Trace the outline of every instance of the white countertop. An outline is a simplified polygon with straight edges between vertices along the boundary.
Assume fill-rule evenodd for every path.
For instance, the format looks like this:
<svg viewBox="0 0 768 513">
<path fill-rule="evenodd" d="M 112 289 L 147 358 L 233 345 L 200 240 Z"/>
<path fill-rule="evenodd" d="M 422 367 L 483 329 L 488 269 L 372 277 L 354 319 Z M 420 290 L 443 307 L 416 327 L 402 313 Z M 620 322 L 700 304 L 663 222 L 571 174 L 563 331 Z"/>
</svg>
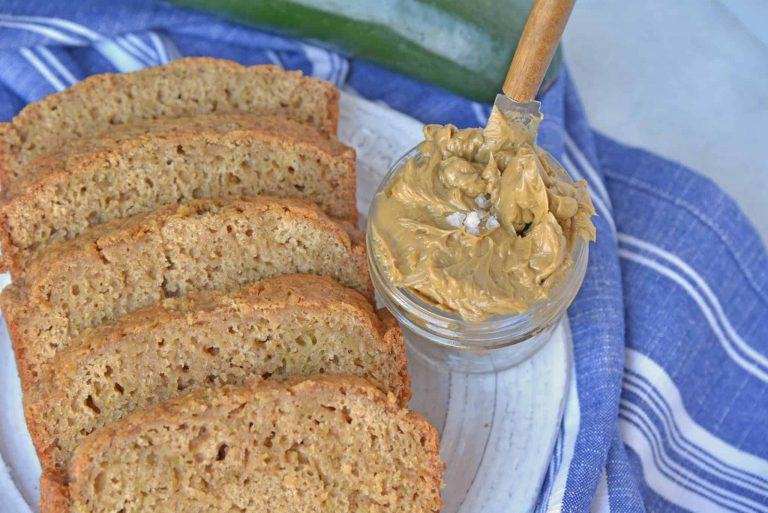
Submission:
<svg viewBox="0 0 768 513">
<path fill-rule="evenodd" d="M 641 2 L 608 0 L 578 0 L 564 38 L 566 61 L 576 83 L 591 123 L 596 129 L 627 144 L 642 147 L 691 167 L 710 177 L 735 199 L 768 242 L 768 0 L 645 0 Z"/>
</svg>

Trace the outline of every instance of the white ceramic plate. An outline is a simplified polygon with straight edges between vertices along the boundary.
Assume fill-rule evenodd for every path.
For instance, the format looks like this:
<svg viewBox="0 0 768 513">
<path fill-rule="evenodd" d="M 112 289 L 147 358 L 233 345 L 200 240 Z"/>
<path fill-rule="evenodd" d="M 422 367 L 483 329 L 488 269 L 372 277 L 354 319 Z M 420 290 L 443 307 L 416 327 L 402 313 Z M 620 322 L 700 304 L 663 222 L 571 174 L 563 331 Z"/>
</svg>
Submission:
<svg viewBox="0 0 768 513">
<path fill-rule="evenodd" d="M 410 367 L 413 384 L 412 408 L 420 412 L 439 429 L 442 435 L 441 452 L 446 465 L 443 513 L 528 513 L 533 509 L 556 439 L 561 419 L 570 363 L 571 340 L 567 322 L 562 322 L 551 340 L 528 361 L 503 373 L 484 375 L 469 375 L 436 371 L 411 355 Z M 339 138 L 354 147 L 358 154 L 358 206 L 361 212 L 366 212 L 374 192 L 392 161 L 421 140 L 421 126 L 417 121 L 388 108 L 347 94 L 342 94 Z M 30 513 L 38 510 L 40 468 L 24 423 L 19 380 L 5 323 L 0 326 L 0 485 L 0 510 L 4 513 Z M 7 276 L 1 276 L 0 286 L 8 282 Z"/>
</svg>

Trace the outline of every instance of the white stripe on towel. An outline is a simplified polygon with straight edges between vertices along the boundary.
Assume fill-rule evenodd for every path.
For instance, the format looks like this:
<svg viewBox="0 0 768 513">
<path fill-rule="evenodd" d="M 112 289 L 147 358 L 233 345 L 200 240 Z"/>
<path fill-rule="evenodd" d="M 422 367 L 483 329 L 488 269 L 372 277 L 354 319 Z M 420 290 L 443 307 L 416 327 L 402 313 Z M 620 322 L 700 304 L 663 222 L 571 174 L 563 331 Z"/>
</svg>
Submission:
<svg viewBox="0 0 768 513">
<path fill-rule="evenodd" d="M 648 485 L 671 502 L 692 511 L 715 511 L 707 508 L 699 509 L 691 507 L 694 496 L 711 503 L 711 507 L 722 507 L 731 512 L 765 513 L 761 504 L 704 478 L 673 458 L 662 442 L 662 437 L 657 425 L 653 423 L 644 410 L 622 398 L 619 407 L 619 421 L 621 433 L 625 443 L 637 453 L 642 463 L 644 477 Z M 666 496 L 664 492 L 672 488 L 678 488 L 672 497 Z M 657 483 L 660 489 L 656 489 L 652 483 Z"/>
<path fill-rule="evenodd" d="M 60 91 L 66 89 L 67 86 L 53 73 L 31 49 L 27 48 L 21 48 L 19 51 L 22 56 L 50 83 L 56 91 Z"/>
<path fill-rule="evenodd" d="M 47 61 L 58 73 L 63 79 L 67 81 L 70 86 L 76 83 L 78 80 L 66 66 L 47 48 L 43 46 L 38 46 L 37 50 L 41 57 Z"/>
<path fill-rule="evenodd" d="M 768 476 L 768 461 L 734 447 L 713 435 L 693 420 L 687 412 L 679 389 L 665 370 L 650 358 L 635 350 L 627 349 L 625 353 L 625 365 L 627 370 L 623 387 L 637 395 L 662 419 L 671 446 L 683 457 L 690 460 L 697 459 L 709 472 L 717 474 L 719 478 L 768 497 L 768 478 L 760 476 Z"/>
<path fill-rule="evenodd" d="M 762 511 L 761 504 L 744 495 L 715 482 L 711 475 L 736 487 L 755 489 L 754 486 L 746 486 L 743 479 L 734 480 L 730 471 L 728 476 L 720 472 L 724 465 L 739 469 L 743 476 L 751 474 L 750 485 L 768 472 L 768 462 L 728 444 L 708 432 L 692 420 L 685 410 L 679 390 L 670 377 L 659 365 L 641 353 L 628 349 L 626 353 L 626 367 L 630 372 L 642 376 L 656 388 L 667 403 L 679 428 L 700 448 L 698 453 L 708 452 L 707 461 L 711 463 L 720 460 L 716 468 L 711 464 L 698 465 L 687 456 L 691 453 L 681 452 L 665 422 L 658 424 L 653 422 L 647 411 L 659 416 L 661 412 L 648 401 L 634 402 L 625 393 L 620 404 L 620 427 L 624 441 L 640 457 L 646 482 L 657 493 L 671 502 L 692 511 Z M 625 383 L 624 388 L 643 398 L 649 397 L 630 384 Z"/>
<path fill-rule="evenodd" d="M 163 43 L 158 36 L 154 31 L 150 31 L 148 34 L 149 39 L 152 41 L 155 52 L 158 57 L 159 64 L 165 64 L 170 61 L 169 56 Z"/>
<path fill-rule="evenodd" d="M 15 20 L 15 21 L 24 22 L 41 26 L 50 25 L 61 29 L 65 29 L 73 33 L 86 38 L 92 42 L 103 37 L 102 35 L 85 26 L 76 23 L 69 20 L 59 18 L 38 16 L 26 16 L 7 14 L 1 14 L 0 19 Z"/>
<path fill-rule="evenodd" d="M 646 267 L 668 278 L 678 284 L 697 304 L 721 345 L 729 356 L 740 366 L 759 379 L 768 382 L 768 373 L 753 362 L 749 360 L 739 353 L 733 343 L 725 334 L 718 323 L 712 311 L 700 295 L 689 282 L 682 278 L 679 274 L 644 256 L 620 247 L 618 251 L 620 257 Z"/>
<path fill-rule="evenodd" d="M 104 39 L 95 43 L 94 48 L 106 58 L 118 71 L 123 72 L 135 71 L 146 67 L 147 63 L 139 59 L 131 54 L 112 40 Z"/>
<path fill-rule="evenodd" d="M 148 59 L 153 60 L 157 58 L 155 50 L 151 47 L 139 37 L 134 34 L 128 34 L 123 37 L 127 43 L 131 44 L 133 48 L 140 52 Z"/>
<path fill-rule="evenodd" d="M 78 39 L 72 37 L 48 27 L 13 21 L 7 21 L 0 18 L 0 27 L 6 27 L 38 33 L 61 43 L 76 46 L 85 46 L 89 42 Z"/>
<path fill-rule="evenodd" d="M 657 246 L 625 233 L 619 233 L 618 238 L 620 245 L 619 256 L 651 269 L 667 277 L 682 287 L 697 304 L 726 352 L 742 367 L 761 380 L 768 381 L 768 358 L 755 350 L 738 334 L 724 312 L 719 300 L 704 279 L 689 265 L 673 254 Z M 653 255 L 676 267 L 668 267 L 627 247 L 633 246 Z"/>
</svg>

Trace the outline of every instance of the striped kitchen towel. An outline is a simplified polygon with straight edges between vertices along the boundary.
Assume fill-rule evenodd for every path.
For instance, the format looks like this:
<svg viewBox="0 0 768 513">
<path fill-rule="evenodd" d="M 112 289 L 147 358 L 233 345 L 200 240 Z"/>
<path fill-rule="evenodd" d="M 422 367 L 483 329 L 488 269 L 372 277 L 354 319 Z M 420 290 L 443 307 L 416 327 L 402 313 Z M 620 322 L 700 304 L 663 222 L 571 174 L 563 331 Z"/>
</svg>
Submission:
<svg viewBox="0 0 768 513">
<path fill-rule="evenodd" d="M 687 169 L 643 151 L 623 146 L 592 130 L 566 70 L 542 99 L 545 118 L 538 142 L 557 157 L 574 177 L 588 180 L 597 210 L 598 241 L 593 245 L 585 284 L 569 312 L 574 339 L 574 376 L 560 434 L 537 508 L 538 512 L 768 512 L 768 260 L 765 247 L 736 205 L 708 180 Z M 233 59 L 245 64 L 270 63 L 311 74 L 427 122 L 475 126 L 486 123 L 489 107 L 310 44 L 257 31 L 206 15 L 147 0 L 79 1 L 0 1 L 0 120 L 8 120 L 22 107 L 94 73 L 133 70 L 183 56 L 204 55 Z"/>
</svg>

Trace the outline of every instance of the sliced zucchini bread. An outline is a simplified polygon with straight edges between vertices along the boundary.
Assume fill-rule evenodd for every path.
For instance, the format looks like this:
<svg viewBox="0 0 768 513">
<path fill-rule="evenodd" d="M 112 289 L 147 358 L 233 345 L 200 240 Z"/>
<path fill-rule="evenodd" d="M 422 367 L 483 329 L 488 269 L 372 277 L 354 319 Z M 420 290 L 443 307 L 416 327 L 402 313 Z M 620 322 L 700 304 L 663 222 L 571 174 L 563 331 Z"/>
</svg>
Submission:
<svg viewBox="0 0 768 513">
<path fill-rule="evenodd" d="M 63 470 L 74 449 L 85 436 L 109 422 L 118 420 L 131 411 L 178 395 L 184 391 L 216 384 L 241 384 L 254 376 L 276 379 L 288 376 L 322 373 L 359 375 L 395 397 L 401 406 L 405 406 L 410 396 L 406 354 L 401 331 L 392 317 L 382 311 L 378 316 L 365 297 L 330 278 L 311 275 L 288 275 L 259 282 L 228 292 L 212 291 L 194 292 L 142 308 L 119 318 L 83 332 L 58 353 L 25 398 L 27 423 L 44 469 L 52 473 Z"/>
<path fill-rule="evenodd" d="M 6 195 L 8 199 L 0 207 L 0 239 L 5 263 L 16 276 L 29 259 L 57 241 L 71 239 L 90 227 L 113 219 L 150 211 L 162 205 L 202 198 L 265 194 L 283 197 L 302 197 L 315 201 L 331 216 L 356 223 L 355 184 L 355 151 L 312 127 L 278 117 L 247 114 L 210 114 L 192 117 L 137 121 L 119 126 L 97 137 L 77 140 L 58 151 L 44 155 L 32 161 L 28 170 Z"/>
<path fill-rule="evenodd" d="M 291 378 L 283 382 L 271 380 L 245 386 L 206 387 L 145 409 L 141 409 L 87 437 L 77 449 L 62 480 L 44 475 L 41 487 L 41 513 L 150 512 L 158 513 L 229 512 L 315 513 L 321 511 L 340 513 L 378 512 L 419 513 L 437 512 L 443 505 L 439 494 L 444 466 L 439 457 L 438 434 L 421 416 L 399 408 L 393 395 L 389 398 L 362 378 L 338 375 L 323 375 L 304 378 Z"/>
<path fill-rule="evenodd" d="M 247 112 L 280 116 L 313 126 L 325 133 L 335 134 L 338 117 L 338 91 L 328 82 L 271 66 L 242 66 L 232 61 L 210 58 L 183 58 L 164 65 L 147 68 L 131 73 L 94 75 L 61 92 L 53 94 L 24 108 L 11 122 L 0 124 L 0 184 L 5 191 L 20 177 L 25 165 L 35 157 L 56 150 L 77 139 L 110 129 L 114 126 L 135 120 L 187 116 L 211 113 Z"/>
<path fill-rule="evenodd" d="M 330 276 L 372 298 L 372 290 L 361 234 L 355 228 L 332 220 L 313 203 L 301 200 L 265 197 L 194 200 L 189 203 L 165 206 L 149 213 L 114 220 L 90 229 L 74 239 L 56 244 L 30 262 L 21 279 L 2 290 L 0 300 L 14 347 L 22 383 L 25 388 L 36 379 L 43 366 L 78 333 L 157 301 L 196 290 L 226 290 L 278 275 L 304 273 Z"/>
</svg>

